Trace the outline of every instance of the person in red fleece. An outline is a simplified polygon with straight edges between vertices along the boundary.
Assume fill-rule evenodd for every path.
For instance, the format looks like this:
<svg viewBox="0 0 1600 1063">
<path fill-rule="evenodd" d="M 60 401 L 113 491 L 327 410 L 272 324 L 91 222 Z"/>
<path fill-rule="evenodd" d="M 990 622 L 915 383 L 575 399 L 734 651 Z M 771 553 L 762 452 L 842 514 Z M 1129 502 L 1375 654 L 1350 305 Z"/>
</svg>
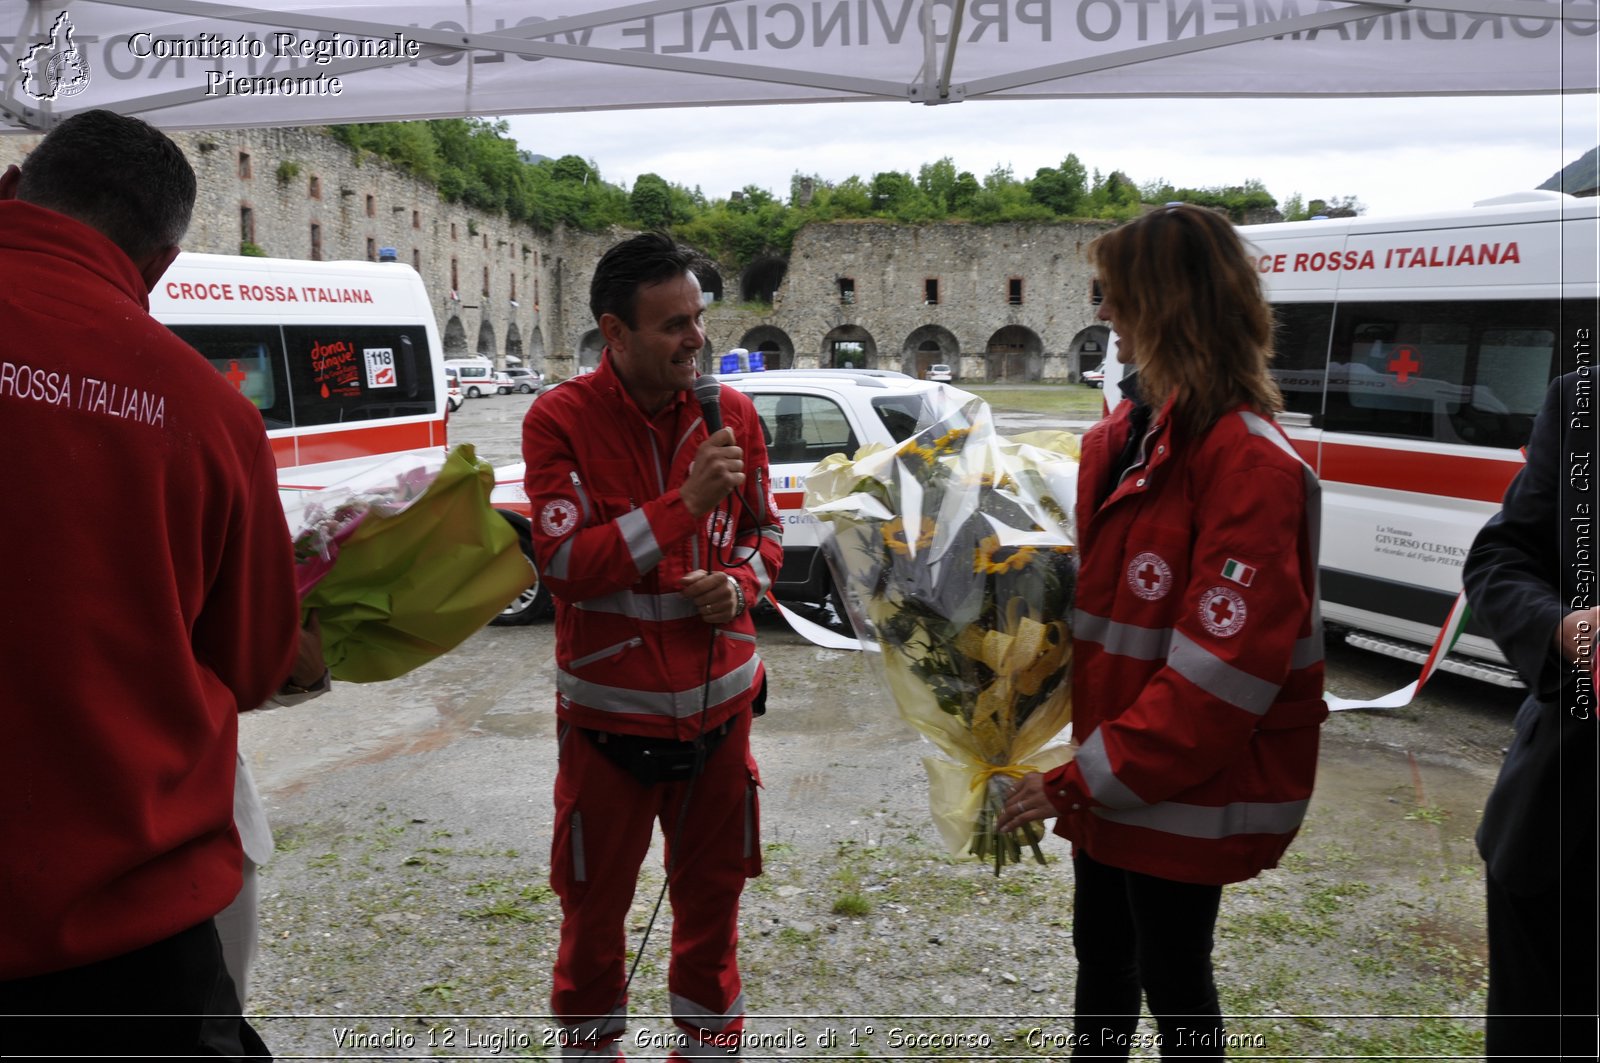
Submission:
<svg viewBox="0 0 1600 1063">
<path fill-rule="evenodd" d="M 299 638 L 291 543 L 278 498 L 274 460 L 260 415 L 209 363 L 148 314 L 147 294 L 177 255 L 197 195 L 193 171 L 175 143 L 142 121 L 92 110 L 66 119 L 0 181 L 0 439 L 8 456 L 0 487 L 10 509 L 3 534 L 8 562 L 0 573 L 0 652 L 6 679 L 0 691 L 0 993 L 0 1039 L 8 1054 L 260 1055 L 266 1050 L 241 1018 L 212 919 L 241 888 L 241 848 L 232 818 L 238 712 L 265 703 L 289 673 Z"/>
<path fill-rule="evenodd" d="M 710 431 L 693 394 L 704 340 L 703 298 L 689 252 L 654 232 L 616 244 L 601 258 L 591 284 L 590 306 L 607 346 L 597 370 L 564 383 L 531 405 L 522 429 L 534 548 L 541 576 L 555 597 L 559 744 L 551 882 L 564 911 L 551 1000 L 564 1058 L 617 1059 L 626 1018 L 625 921 L 656 821 L 664 831 L 673 922 L 668 987 L 680 1056 L 725 1058 L 739 1054 L 745 999 L 736 954 L 738 906 L 746 878 L 760 873 L 756 766 L 748 746 L 752 715 L 759 712 L 766 685 L 750 611 L 781 567 L 782 541 L 760 420 L 748 397 L 719 386 L 723 428 Z"/>
<path fill-rule="evenodd" d="M 1097 316 L 1116 325 L 1119 362 L 1139 370 L 1122 381 L 1123 401 L 1083 439 L 1076 513 L 1080 562 L 1074 609 L 1073 733 L 1079 745 L 1074 760 L 1047 774 L 1027 773 L 1009 798 L 1002 831 L 1048 817 L 1073 845 L 1076 1057 L 1127 1058 L 1144 998 L 1156 1022 L 1162 1057 L 1223 1058 L 1227 1039 L 1210 958 L 1222 887 L 1275 866 L 1303 821 L 1314 783 L 1320 726 L 1325 717 L 1322 630 L 1317 591 L 1320 487 L 1272 416 L 1283 404 L 1270 370 L 1272 317 L 1252 260 L 1226 217 L 1192 205 L 1171 205 L 1101 235 L 1086 250 L 1105 295 Z"/>
</svg>

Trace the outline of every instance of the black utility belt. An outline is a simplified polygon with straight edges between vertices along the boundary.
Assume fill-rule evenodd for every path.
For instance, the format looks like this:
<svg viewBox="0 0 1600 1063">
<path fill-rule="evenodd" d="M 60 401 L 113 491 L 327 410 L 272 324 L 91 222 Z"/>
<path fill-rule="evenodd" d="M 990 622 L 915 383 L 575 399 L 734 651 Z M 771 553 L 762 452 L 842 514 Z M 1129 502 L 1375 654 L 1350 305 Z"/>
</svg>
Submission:
<svg viewBox="0 0 1600 1063">
<path fill-rule="evenodd" d="M 696 777 L 731 729 L 733 721 L 729 720 L 705 733 L 696 740 L 682 741 L 578 728 L 597 750 L 643 785 L 684 781 Z"/>
</svg>

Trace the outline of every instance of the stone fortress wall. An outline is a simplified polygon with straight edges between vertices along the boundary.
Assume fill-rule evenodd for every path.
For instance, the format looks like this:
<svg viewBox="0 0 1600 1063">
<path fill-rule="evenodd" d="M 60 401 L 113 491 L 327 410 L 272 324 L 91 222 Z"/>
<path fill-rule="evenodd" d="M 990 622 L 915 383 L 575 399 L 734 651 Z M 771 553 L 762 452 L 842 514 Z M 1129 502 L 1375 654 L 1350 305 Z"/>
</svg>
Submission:
<svg viewBox="0 0 1600 1063">
<path fill-rule="evenodd" d="M 949 364 L 959 380 L 1070 380 L 1102 359 L 1107 331 L 1094 321 L 1083 249 L 1103 224 L 900 226 L 869 221 L 809 226 L 797 235 L 790 259 L 720 266 L 701 278 L 713 300 L 707 313 L 708 354 L 739 347 L 763 351 L 767 368 L 854 366 L 923 374 L 931 364 Z M 200 191 L 186 250 L 236 255 L 245 239 L 271 257 L 376 260 L 385 247 L 423 276 L 449 357 L 482 353 L 504 366 L 513 357 L 557 380 L 597 362 L 601 344 L 587 305 L 589 280 L 598 257 L 622 232 L 545 231 L 439 198 L 436 189 L 383 159 L 353 151 L 318 129 L 262 128 L 173 133 L 196 169 Z M 0 136 L 0 166 L 21 161 L 38 136 Z"/>
</svg>

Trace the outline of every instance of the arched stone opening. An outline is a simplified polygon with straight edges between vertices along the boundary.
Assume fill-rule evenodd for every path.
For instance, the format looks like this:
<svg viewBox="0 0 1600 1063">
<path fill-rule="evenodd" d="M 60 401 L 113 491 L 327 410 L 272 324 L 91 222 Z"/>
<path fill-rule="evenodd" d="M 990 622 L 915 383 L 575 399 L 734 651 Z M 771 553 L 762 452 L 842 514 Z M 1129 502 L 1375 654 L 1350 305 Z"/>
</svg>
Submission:
<svg viewBox="0 0 1600 1063">
<path fill-rule="evenodd" d="M 494 360 L 497 354 L 497 350 L 494 329 L 491 323 L 487 320 L 483 320 L 480 324 L 478 335 L 476 351 L 478 355 Z"/>
<path fill-rule="evenodd" d="M 770 370 L 794 368 L 795 348 L 792 340 L 786 332 L 775 327 L 763 325 L 746 331 L 739 344 L 750 352 L 762 352 L 764 368 Z"/>
<path fill-rule="evenodd" d="M 997 330 L 991 337 L 985 349 L 986 376 L 989 381 L 1031 382 L 1043 379 L 1043 345 L 1039 336 L 1024 326 L 1010 325 Z"/>
<path fill-rule="evenodd" d="M 765 257 L 756 260 L 746 267 L 740 278 L 740 300 L 747 302 L 757 302 L 771 304 L 776 301 L 776 295 L 784 280 L 788 267 L 787 261 L 776 257 Z"/>
<path fill-rule="evenodd" d="M 604 347 L 604 339 L 598 329 L 591 329 L 584 334 L 577 353 L 577 371 L 581 373 L 594 370 L 598 367 Z"/>
<path fill-rule="evenodd" d="M 719 271 L 709 263 L 705 263 L 694 271 L 702 292 L 706 295 L 707 304 L 724 299 L 724 281 Z"/>
<path fill-rule="evenodd" d="M 468 356 L 469 350 L 465 329 L 458 316 L 453 315 L 447 320 L 442 340 L 446 358 Z"/>
<path fill-rule="evenodd" d="M 1093 325 L 1082 330 L 1073 338 L 1069 351 L 1068 365 L 1072 372 L 1071 380 L 1081 381 L 1083 372 L 1100 366 L 1106 358 L 1109 345 L 1110 328 L 1103 325 Z"/>
<path fill-rule="evenodd" d="M 514 322 L 507 325 L 506 342 L 506 365 L 523 365 L 525 358 L 520 330 Z"/>
<path fill-rule="evenodd" d="M 849 368 L 858 369 L 875 368 L 877 364 L 877 346 L 875 340 L 867 330 L 857 325 L 844 325 L 832 330 L 824 336 L 819 355 L 819 368 Z"/>
<path fill-rule="evenodd" d="M 954 375 L 959 376 L 959 344 L 954 335 L 946 328 L 936 325 L 925 325 L 908 334 L 903 347 L 901 362 L 903 372 L 918 378 L 925 378 L 930 367 L 935 364 L 945 364 L 950 366 Z"/>
</svg>

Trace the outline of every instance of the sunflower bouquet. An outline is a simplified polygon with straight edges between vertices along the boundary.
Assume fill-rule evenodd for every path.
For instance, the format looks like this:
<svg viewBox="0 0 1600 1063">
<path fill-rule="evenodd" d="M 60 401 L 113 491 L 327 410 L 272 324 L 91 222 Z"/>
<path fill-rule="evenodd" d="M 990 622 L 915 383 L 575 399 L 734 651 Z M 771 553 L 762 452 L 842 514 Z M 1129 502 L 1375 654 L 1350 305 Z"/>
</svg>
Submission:
<svg viewBox="0 0 1600 1063">
<path fill-rule="evenodd" d="M 866 446 L 852 458 L 834 454 L 806 475 L 806 508 L 822 523 L 828 559 L 860 639 L 878 648 L 884 679 L 901 716 L 945 754 L 925 758 L 933 817 L 952 852 L 972 854 L 1000 869 L 1029 852 L 1042 864 L 1043 827 L 1036 823 L 1003 835 L 995 827 L 1013 782 L 1029 771 L 1047 771 L 1071 758 L 1068 747 L 1050 744 L 1070 720 L 1071 609 L 1076 567 L 1069 506 L 1075 495 L 1077 440 L 1066 432 L 1033 433 L 1008 440 L 995 433 L 988 405 L 975 399 L 894 447 Z"/>
</svg>

